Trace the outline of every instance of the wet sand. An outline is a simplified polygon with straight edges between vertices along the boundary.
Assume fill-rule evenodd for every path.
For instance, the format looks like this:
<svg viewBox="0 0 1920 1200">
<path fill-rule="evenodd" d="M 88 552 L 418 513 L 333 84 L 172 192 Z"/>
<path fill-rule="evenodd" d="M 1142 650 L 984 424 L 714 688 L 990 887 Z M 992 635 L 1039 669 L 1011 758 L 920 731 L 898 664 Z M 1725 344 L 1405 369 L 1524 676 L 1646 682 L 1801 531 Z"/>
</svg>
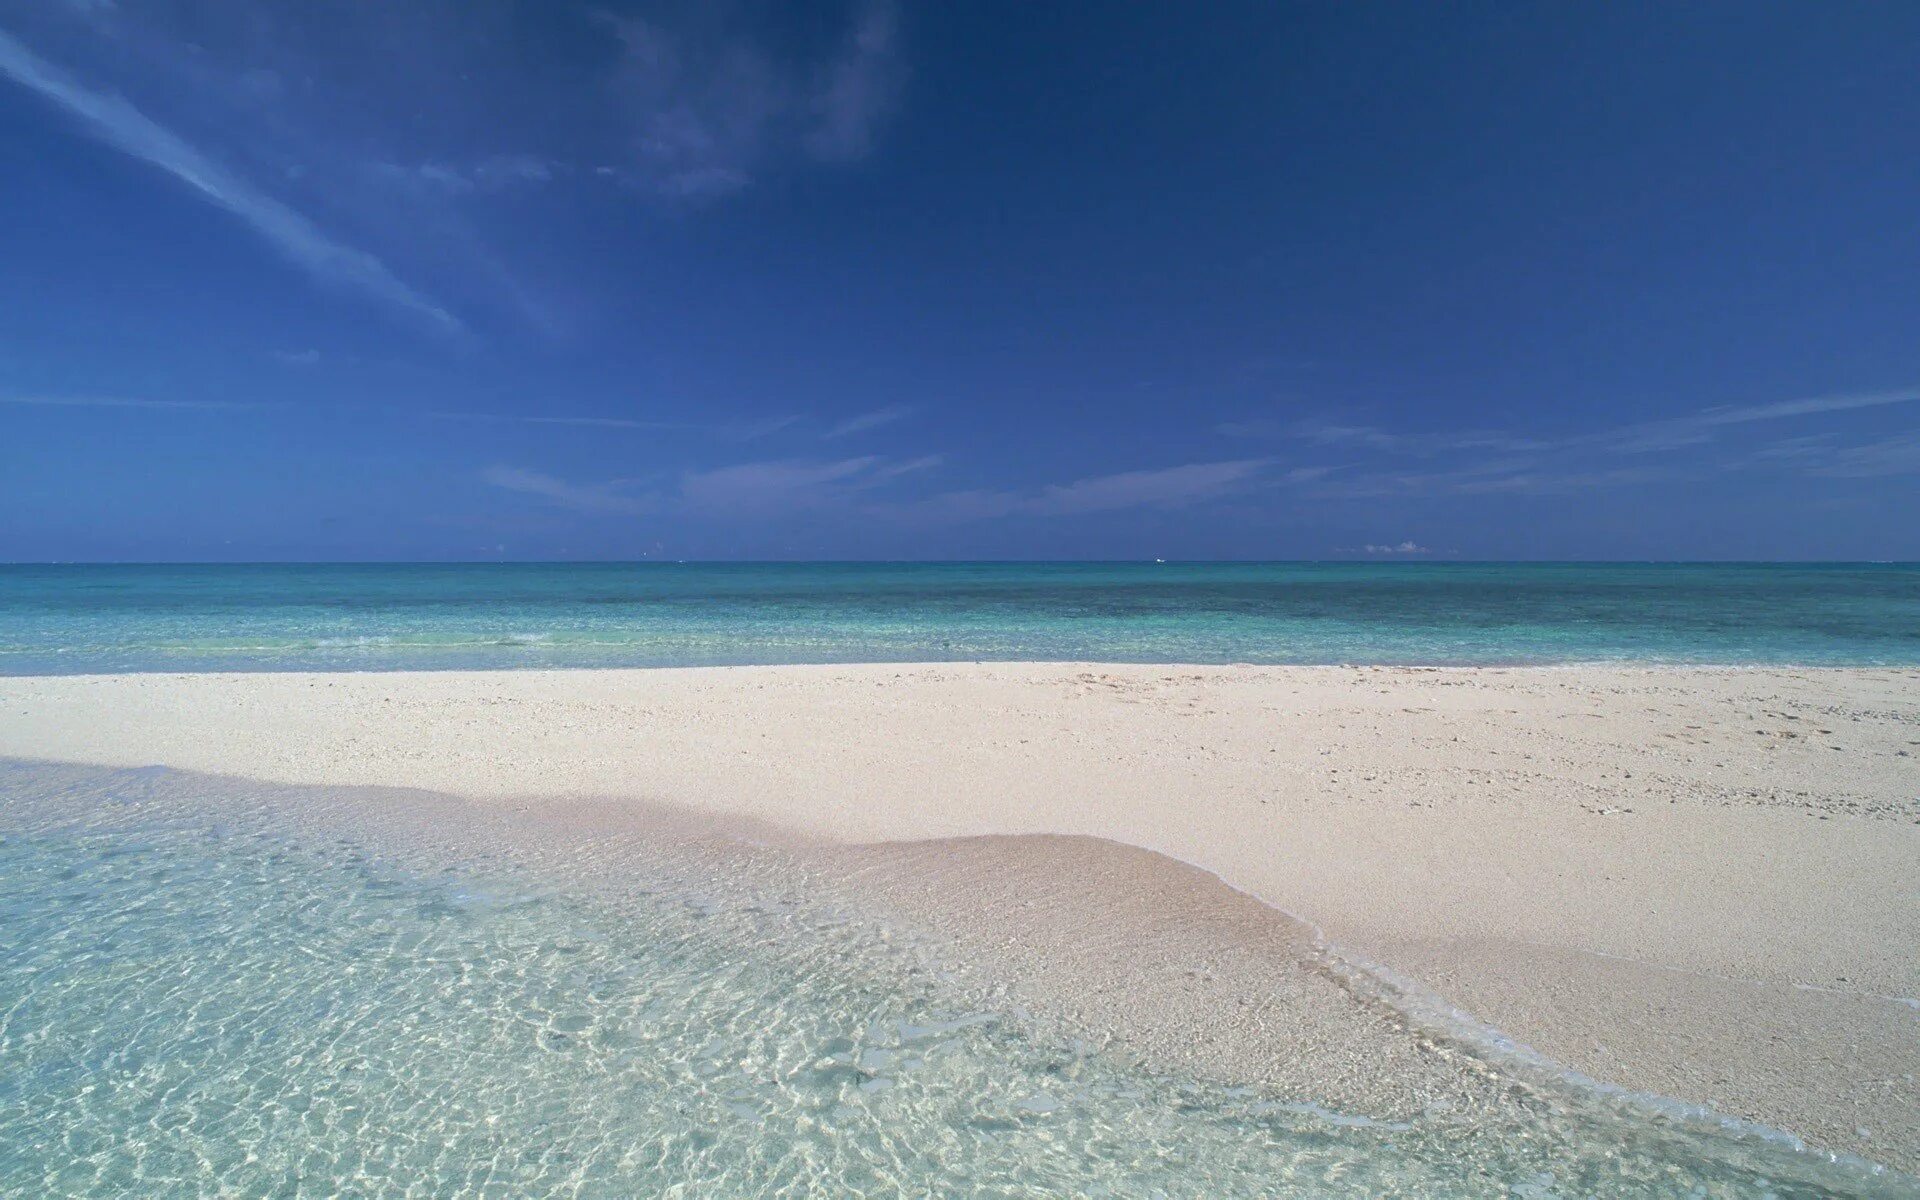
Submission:
<svg viewBox="0 0 1920 1200">
<path fill-rule="evenodd" d="M 818 842 L 816 869 L 940 934 L 1063 1021 L 1224 1079 L 1269 1079 L 1345 1032 L 1301 1024 L 1331 1006 L 1280 994 L 1264 963 L 1295 954 L 1314 931 L 1245 906 L 1236 888 L 1315 925 L 1344 953 L 1383 964 L 1557 1061 L 1606 1082 L 1681 1098 L 1910 1170 L 1920 1158 L 1920 710 L 1920 672 L 1892 670 L 1221 668 L 1006 664 L 567 672 L 69 677 L 0 679 L 0 755 L 73 762 L 168 766 L 275 781 L 430 788 L 552 816 L 646 800 L 794 832 Z M 969 839 L 858 850 L 843 846 Z"/>
</svg>

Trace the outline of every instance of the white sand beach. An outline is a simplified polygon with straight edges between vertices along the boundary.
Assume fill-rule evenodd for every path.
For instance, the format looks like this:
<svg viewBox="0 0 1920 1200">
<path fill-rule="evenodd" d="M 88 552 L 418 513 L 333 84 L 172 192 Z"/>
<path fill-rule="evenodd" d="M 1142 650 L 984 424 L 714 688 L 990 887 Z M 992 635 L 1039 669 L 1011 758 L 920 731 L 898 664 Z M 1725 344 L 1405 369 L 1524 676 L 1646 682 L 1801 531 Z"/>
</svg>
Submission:
<svg viewBox="0 0 1920 1200">
<path fill-rule="evenodd" d="M 1105 922 L 1134 928 L 1191 903 L 1239 903 L 1200 874 L 1102 843 L 1021 836 L 1075 834 L 1167 855 L 1317 926 L 1343 951 L 1407 977 L 1554 1060 L 1605 1082 L 1691 1101 L 1910 1170 L 1920 1163 L 1920 671 L 1624 668 L 1462 669 L 953 664 L 580 671 L 75 676 L 0 679 L 0 756 L 82 763 L 166 766 L 273 781 L 425 788 L 557 815 L 642 801 L 765 825 L 817 843 L 817 860 L 1026 981 L 1037 998 L 1151 1048 L 1255 975 L 1170 1008 L 1182 926 L 1165 922 L 1138 945 L 1093 936 Z M 1233 1038 L 1186 1038 L 1193 1066 L 1224 1077 L 1265 1072 Z M 993 895 L 979 881 L 1023 869 L 1054 887 Z M 852 852 L 845 846 L 985 837 L 987 841 Z M 947 867 L 968 887 L 938 885 Z"/>
</svg>

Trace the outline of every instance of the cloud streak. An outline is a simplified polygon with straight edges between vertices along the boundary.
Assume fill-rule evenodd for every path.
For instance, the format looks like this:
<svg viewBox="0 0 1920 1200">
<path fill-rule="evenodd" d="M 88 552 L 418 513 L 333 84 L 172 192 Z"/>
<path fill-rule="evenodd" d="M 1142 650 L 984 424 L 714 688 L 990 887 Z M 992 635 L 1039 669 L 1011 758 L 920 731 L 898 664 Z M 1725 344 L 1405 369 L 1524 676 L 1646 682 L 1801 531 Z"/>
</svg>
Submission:
<svg viewBox="0 0 1920 1200">
<path fill-rule="evenodd" d="M 323 283 L 353 289 L 441 333 L 460 334 L 466 330 L 460 319 L 399 279 L 382 261 L 366 251 L 336 241 L 301 213 L 266 194 L 150 118 L 119 95 L 90 89 L 61 69 L 45 61 L 12 36 L 0 30 L 0 74 L 65 111 L 96 139 L 169 175 L 204 200 L 238 218 L 289 261 Z"/>
<path fill-rule="evenodd" d="M 622 161 L 598 169 L 638 188 L 682 200 L 715 197 L 742 190 L 769 162 L 796 157 L 841 164 L 865 157 L 872 149 L 879 126 L 894 106 L 905 73 L 897 55 L 897 15 L 890 0 L 872 0 L 857 10 L 834 52 L 813 66 L 774 55 L 738 33 L 717 31 L 711 21 L 677 29 L 632 15 L 605 14 L 600 18 L 620 45 L 620 59 L 608 87 L 629 131 Z"/>
<path fill-rule="evenodd" d="M 1591 444 L 1624 452 L 1656 452 L 1700 444 L 1711 439 L 1720 430 L 1745 425 L 1920 402 L 1920 388 L 1821 396 L 1745 406 L 1719 406 L 1676 418 L 1639 423 L 1584 438 L 1568 439 L 1567 445 Z"/>
<path fill-rule="evenodd" d="M 847 418 L 827 429 L 821 436 L 826 439 L 837 439 L 864 432 L 896 423 L 911 415 L 916 410 L 910 405 L 891 405 Z"/>
<path fill-rule="evenodd" d="M 1844 412 L 1891 408 L 1920 402 L 1920 388 L 1825 395 L 1743 406 L 1719 406 L 1677 416 L 1566 435 L 1538 436 L 1515 430 L 1396 431 L 1369 425 L 1259 418 L 1217 425 L 1215 431 L 1237 438 L 1290 440 L 1352 451 L 1357 462 L 1295 470 L 1299 482 L 1311 484 L 1310 494 L 1323 499 L 1355 499 L 1409 495 L 1555 494 L 1696 478 L 1719 471 L 1772 464 L 1796 467 L 1808 474 L 1857 477 L 1905 472 L 1920 463 L 1896 442 L 1843 447 L 1830 435 L 1787 439 L 1770 448 L 1728 459 L 1675 458 L 1675 452 L 1711 445 L 1745 427 Z M 1439 469 L 1389 469 L 1382 464 L 1394 460 L 1451 460 L 1459 464 Z"/>
<path fill-rule="evenodd" d="M 1241 460 L 1191 464 L 1159 469 L 1133 471 L 1083 479 L 1064 485 L 1051 485 L 1023 503 L 1023 510 L 1040 515 L 1072 515 L 1141 507 L 1182 507 L 1218 496 L 1249 480 L 1268 463 L 1266 459 Z"/>
<path fill-rule="evenodd" d="M 653 511 L 657 505 L 646 497 L 633 495 L 623 490 L 626 481 L 613 481 L 597 484 L 576 484 L 548 474 L 520 467 L 497 465 L 485 469 L 481 475 L 483 481 L 497 488 L 538 497 L 561 507 L 587 513 L 635 515 Z"/>
<path fill-rule="evenodd" d="M 1066 517 L 1139 508 L 1173 509 L 1192 506 L 1256 484 L 1271 459 L 1248 459 L 1219 462 L 1198 463 L 1088 477 L 1067 483 L 1049 485 L 1030 491 L 976 489 L 944 492 L 913 504 L 904 514 L 948 523 L 1019 516 Z"/>
<path fill-rule="evenodd" d="M 739 463 L 703 470 L 683 470 L 671 486 L 644 493 L 633 490 L 641 481 L 625 480 L 580 484 L 522 467 L 494 466 L 481 473 L 483 481 L 501 489 L 537 496 L 557 506 L 591 514 L 669 513 L 721 519 L 760 519 L 827 509 L 855 508 L 863 496 L 909 475 L 933 469 L 942 462 L 937 454 L 902 460 L 866 455 L 831 460 L 789 459 Z"/>
<path fill-rule="evenodd" d="M 528 414 L 443 410 L 433 410 L 420 414 L 433 419 L 490 424 L 520 424 L 650 431 L 686 431 L 706 433 L 735 440 L 746 441 L 768 436 L 795 423 L 799 418 L 785 416 L 716 423 L 693 422 L 578 414 Z"/>
<path fill-rule="evenodd" d="M 811 106 L 816 123 L 806 136 L 806 145 L 815 157 L 827 161 L 850 161 L 865 157 L 871 151 L 879 122 L 892 105 L 905 76 L 895 52 L 898 18 L 892 5 L 875 0 L 865 5 L 856 15 L 839 54 L 828 65 L 815 89 Z"/>
<path fill-rule="evenodd" d="M 1267 482 L 1288 482 L 1286 475 L 1263 481 L 1269 459 L 1190 464 L 1096 476 L 1024 491 L 983 489 L 950 491 L 904 500 L 888 490 L 904 479 L 935 470 L 944 463 L 938 454 L 902 459 L 864 455 L 835 459 L 790 459 L 749 462 L 681 473 L 671 488 L 640 495 L 631 490 L 636 481 L 578 484 L 526 468 L 494 466 L 481 477 L 494 487 L 535 496 L 558 506 L 585 513 L 670 513 L 732 520 L 777 518 L 826 511 L 904 525 L 939 525 L 1023 516 L 1067 518 L 1134 509 L 1174 509 L 1192 506 Z"/>
<path fill-rule="evenodd" d="M 1830 434 L 1784 439 L 1761 448 L 1752 455 L 1758 462 L 1791 465 L 1812 476 L 1861 479 L 1906 474 L 1920 474 L 1920 430 L 1903 432 L 1861 443 L 1844 444 Z"/>
<path fill-rule="evenodd" d="M 1494 430 L 1427 432 L 1396 432 L 1373 426 L 1311 421 L 1285 422 L 1264 418 L 1222 423 L 1215 430 L 1228 437 L 1252 439 L 1294 439 L 1321 446 L 1346 446 L 1383 453 L 1416 456 L 1429 456 L 1451 452 L 1483 450 L 1505 452 L 1524 452 L 1552 448 L 1550 441 Z"/>
<path fill-rule="evenodd" d="M 776 513 L 842 499 L 851 490 L 873 486 L 889 476 L 877 476 L 873 470 L 885 461 L 875 456 L 862 456 L 830 461 L 789 460 L 748 463 L 683 474 L 680 485 L 680 501 L 688 508 L 707 513 L 738 514 Z"/>
</svg>

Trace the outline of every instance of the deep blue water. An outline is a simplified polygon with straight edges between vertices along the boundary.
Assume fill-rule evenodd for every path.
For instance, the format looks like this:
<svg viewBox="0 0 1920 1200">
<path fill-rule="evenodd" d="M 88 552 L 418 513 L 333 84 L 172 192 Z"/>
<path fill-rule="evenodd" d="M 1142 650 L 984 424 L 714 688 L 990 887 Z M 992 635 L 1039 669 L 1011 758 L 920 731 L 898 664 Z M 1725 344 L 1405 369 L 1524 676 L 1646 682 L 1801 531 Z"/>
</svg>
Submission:
<svg viewBox="0 0 1920 1200">
<path fill-rule="evenodd" d="M 643 564 L 157 565 L 0 566 L 0 674 L 207 670 L 577 667 L 869 661 L 998 660 L 1478 664 L 1608 661 L 1731 664 L 1920 665 L 1920 564 L 1469 564 L 1222 563 Z"/>
</svg>

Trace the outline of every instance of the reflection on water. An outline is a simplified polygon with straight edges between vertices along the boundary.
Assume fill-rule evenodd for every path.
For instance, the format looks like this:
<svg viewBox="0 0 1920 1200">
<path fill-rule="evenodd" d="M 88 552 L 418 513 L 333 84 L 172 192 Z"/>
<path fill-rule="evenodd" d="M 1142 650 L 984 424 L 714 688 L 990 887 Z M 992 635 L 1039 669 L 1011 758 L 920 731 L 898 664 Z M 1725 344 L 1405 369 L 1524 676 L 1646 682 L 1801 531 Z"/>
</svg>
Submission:
<svg viewBox="0 0 1920 1200">
<path fill-rule="evenodd" d="M 0 780 L 0 1194 L 781 1195 L 1807 1195 L 1888 1190 L 1894 1185 L 1768 1142 L 1520 1097 L 1499 1119 L 1435 1112 L 1386 1123 L 1260 1092 L 1148 1076 L 1104 1055 L 1036 1039 L 1013 1022 L 961 1007 L 914 954 L 893 951 L 869 931 L 714 886 L 695 893 L 661 883 L 617 906 L 554 887 L 554 879 L 501 861 L 452 872 L 210 802 L 189 818 L 154 801 L 190 777 L 124 772 L 83 790 L 53 769 L 9 767 Z"/>
</svg>

